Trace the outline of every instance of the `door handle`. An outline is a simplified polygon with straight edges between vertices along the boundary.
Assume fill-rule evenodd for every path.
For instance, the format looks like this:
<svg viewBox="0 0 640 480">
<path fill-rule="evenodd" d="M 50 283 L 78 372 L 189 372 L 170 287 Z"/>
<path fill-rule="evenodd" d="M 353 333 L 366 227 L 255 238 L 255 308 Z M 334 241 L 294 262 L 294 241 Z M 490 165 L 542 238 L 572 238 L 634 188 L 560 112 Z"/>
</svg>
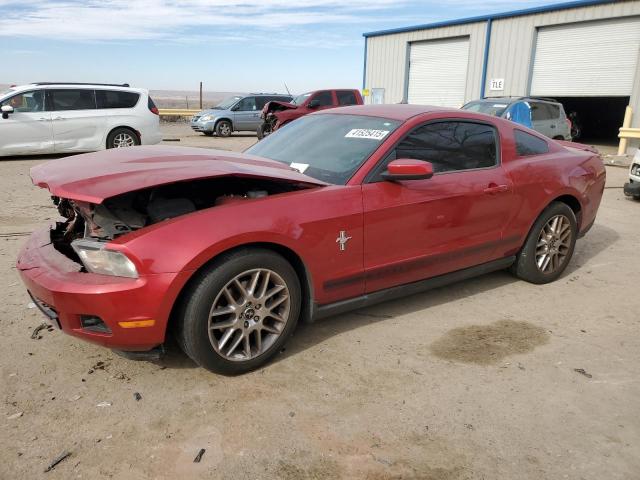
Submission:
<svg viewBox="0 0 640 480">
<path fill-rule="evenodd" d="M 550 128 L 554 129 L 557 127 L 555 126 L 557 125 L 553 124 L 549 126 L 551 127 Z"/>
<path fill-rule="evenodd" d="M 53 120 L 57 121 L 60 120 L 64 120 L 65 118 L 59 116 L 52 119 Z"/>
<path fill-rule="evenodd" d="M 50 119 L 46 118 L 42 118 L 42 117 L 37 120 L 39 121 L 47 121 Z"/>
<path fill-rule="evenodd" d="M 508 185 L 498 185 L 494 183 L 491 183 L 488 187 L 484 189 L 484 193 L 486 194 L 493 195 L 500 193 L 504 193 L 509 191 L 510 189 Z"/>
</svg>

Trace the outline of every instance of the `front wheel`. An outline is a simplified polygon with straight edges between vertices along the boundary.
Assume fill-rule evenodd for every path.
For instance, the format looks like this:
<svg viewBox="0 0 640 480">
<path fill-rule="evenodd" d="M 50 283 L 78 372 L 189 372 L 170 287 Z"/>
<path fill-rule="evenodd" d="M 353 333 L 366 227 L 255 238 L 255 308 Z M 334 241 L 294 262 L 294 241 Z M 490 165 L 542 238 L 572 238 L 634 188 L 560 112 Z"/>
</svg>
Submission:
<svg viewBox="0 0 640 480">
<path fill-rule="evenodd" d="M 117 128 L 112 131 L 109 135 L 107 139 L 107 149 L 116 148 L 122 148 L 140 145 L 140 140 L 136 134 L 131 130 L 127 128 Z"/>
<path fill-rule="evenodd" d="M 281 349 L 297 323 L 301 304 L 301 290 L 299 281 L 294 269 L 283 257 L 269 250 L 253 249 L 233 252 L 220 258 L 196 278 L 187 292 L 179 314 L 178 341 L 187 355 L 200 365 L 216 373 L 234 375 L 252 370 L 264 364 Z"/>
<path fill-rule="evenodd" d="M 257 130 L 257 138 L 260 140 L 267 136 L 271 133 L 271 125 L 267 122 L 265 121 L 260 124 Z"/>
<path fill-rule="evenodd" d="M 511 269 L 516 276 L 531 283 L 542 284 L 554 281 L 561 275 L 567 266 L 573 254 L 577 237 L 577 221 L 574 213 L 569 206 L 561 202 L 553 202 L 543 211 L 534 224 L 528 236 L 524 245 L 518 254 L 516 261 Z"/>
<path fill-rule="evenodd" d="M 232 126 L 230 122 L 226 120 L 222 120 L 217 123 L 216 128 L 216 132 L 219 137 L 229 137 L 233 131 Z"/>
</svg>

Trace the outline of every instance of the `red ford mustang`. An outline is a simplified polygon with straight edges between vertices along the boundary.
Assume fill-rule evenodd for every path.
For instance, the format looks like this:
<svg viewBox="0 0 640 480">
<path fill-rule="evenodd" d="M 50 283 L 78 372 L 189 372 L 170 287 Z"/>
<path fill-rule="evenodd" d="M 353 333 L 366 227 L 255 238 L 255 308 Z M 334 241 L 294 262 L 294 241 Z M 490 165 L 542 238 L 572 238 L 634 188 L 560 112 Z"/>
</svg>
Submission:
<svg viewBox="0 0 640 480">
<path fill-rule="evenodd" d="M 554 141 L 506 120 L 463 111 L 404 105 L 337 108 L 303 117 L 240 154 L 191 148 L 139 147 L 76 156 L 39 165 L 30 172 L 35 185 L 49 189 L 64 220 L 33 234 L 20 254 L 17 267 L 35 304 L 64 332 L 122 351 L 148 351 L 162 345 L 170 327 L 186 353 L 199 365 L 228 375 L 255 369 L 280 349 L 299 321 L 335 314 L 506 267 L 518 277 L 536 284 L 557 280 L 569 262 L 577 239 L 593 225 L 605 183 L 605 170 L 598 154 L 586 146 Z"/>
</svg>

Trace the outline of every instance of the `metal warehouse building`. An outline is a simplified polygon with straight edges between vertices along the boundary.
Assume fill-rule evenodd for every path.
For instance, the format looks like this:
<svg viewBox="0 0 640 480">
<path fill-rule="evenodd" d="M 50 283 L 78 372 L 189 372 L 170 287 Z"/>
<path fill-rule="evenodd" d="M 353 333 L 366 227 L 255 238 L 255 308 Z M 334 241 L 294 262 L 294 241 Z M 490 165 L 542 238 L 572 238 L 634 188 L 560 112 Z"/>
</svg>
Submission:
<svg viewBox="0 0 640 480">
<path fill-rule="evenodd" d="M 530 9 L 397 29 L 365 33 L 365 59 L 363 88 L 369 90 L 368 103 L 409 103 L 459 107 L 466 102 L 483 97 L 520 96 L 552 97 L 564 104 L 567 113 L 575 110 L 583 126 L 583 138 L 614 140 L 623 121 L 626 106 L 630 105 L 634 112 L 632 126 L 640 127 L 640 0 L 620 1 L 587 1 L 583 0 Z"/>
</svg>

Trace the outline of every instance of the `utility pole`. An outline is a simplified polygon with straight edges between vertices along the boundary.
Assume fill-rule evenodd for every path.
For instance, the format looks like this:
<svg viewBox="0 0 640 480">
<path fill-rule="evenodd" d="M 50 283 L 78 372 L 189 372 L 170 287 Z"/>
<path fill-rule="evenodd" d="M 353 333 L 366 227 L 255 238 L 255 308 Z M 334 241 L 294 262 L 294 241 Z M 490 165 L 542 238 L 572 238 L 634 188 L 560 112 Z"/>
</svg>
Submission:
<svg viewBox="0 0 640 480">
<path fill-rule="evenodd" d="M 203 99 L 202 90 L 203 86 L 202 81 L 200 81 L 199 90 L 199 99 L 200 107 L 201 111 L 203 107 Z"/>
</svg>

